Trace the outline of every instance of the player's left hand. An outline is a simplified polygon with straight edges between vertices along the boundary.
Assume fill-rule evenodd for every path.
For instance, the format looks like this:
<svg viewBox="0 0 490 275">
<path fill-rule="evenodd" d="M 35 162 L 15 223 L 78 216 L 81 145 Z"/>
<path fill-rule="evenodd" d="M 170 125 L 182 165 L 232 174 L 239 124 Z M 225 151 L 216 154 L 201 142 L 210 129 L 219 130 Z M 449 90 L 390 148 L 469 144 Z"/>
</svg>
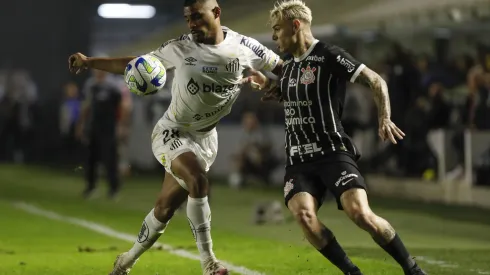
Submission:
<svg viewBox="0 0 490 275">
<path fill-rule="evenodd" d="M 380 118 L 379 123 L 379 134 L 380 138 L 384 141 L 388 140 L 392 142 L 393 144 L 397 144 L 397 139 L 402 140 L 405 135 L 389 118 Z"/>
</svg>

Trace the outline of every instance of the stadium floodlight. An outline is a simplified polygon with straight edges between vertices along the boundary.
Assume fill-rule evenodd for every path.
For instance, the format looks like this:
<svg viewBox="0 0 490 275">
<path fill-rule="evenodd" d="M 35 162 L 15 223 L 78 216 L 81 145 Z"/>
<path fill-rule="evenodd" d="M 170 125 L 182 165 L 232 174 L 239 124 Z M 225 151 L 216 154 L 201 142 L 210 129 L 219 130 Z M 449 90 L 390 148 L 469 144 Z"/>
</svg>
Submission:
<svg viewBox="0 0 490 275">
<path fill-rule="evenodd" d="M 98 15 L 103 18 L 110 19 L 148 19 L 154 17 L 156 10 L 154 6 L 148 5 L 132 5 L 124 3 L 107 3 L 101 4 L 98 8 Z"/>
</svg>

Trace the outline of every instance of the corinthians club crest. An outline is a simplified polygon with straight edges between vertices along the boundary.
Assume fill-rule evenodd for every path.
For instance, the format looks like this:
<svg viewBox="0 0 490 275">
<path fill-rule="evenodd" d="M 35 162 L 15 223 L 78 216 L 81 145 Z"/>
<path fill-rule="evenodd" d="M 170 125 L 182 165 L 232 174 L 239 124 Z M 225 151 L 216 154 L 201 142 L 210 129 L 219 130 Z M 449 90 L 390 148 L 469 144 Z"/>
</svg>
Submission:
<svg viewBox="0 0 490 275">
<path fill-rule="evenodd" d="M 303 73 L 300 79 L 300 82 L 305 85 L 307 85 L 312 83 L 315 81 L 315 77 L 314 72 L 316 71 L 316 67 L 312 68 L 308 65 L 306 68 L 302 68 L 301 71 Z"/>
</svg>

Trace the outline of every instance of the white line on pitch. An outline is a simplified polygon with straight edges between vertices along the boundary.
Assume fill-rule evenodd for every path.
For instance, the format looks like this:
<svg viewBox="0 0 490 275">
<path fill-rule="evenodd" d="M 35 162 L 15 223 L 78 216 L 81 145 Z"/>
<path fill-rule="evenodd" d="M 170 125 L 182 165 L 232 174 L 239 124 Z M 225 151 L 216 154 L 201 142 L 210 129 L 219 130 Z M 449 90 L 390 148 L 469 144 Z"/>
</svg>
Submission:
<svg viewBox="0 0 490 275">
<path fill-rule="evenodd" d="M 460 267 L 458 264 L 451 263 L 439 260 L 435 260 L 424 256 L 415 256 L 416 259 L 431 265 L 435 265 L 441 267 L 441 268 L 456 269 Z M 476 274 L 485 275 L 490 275 L 490 272 L 488 271 L 483 270 L 479 269 L 471 269 L 470 271 Z"/>
<path fill-rule="evenodd" d="M 64 216 L 54 212 L 42 209 L 36 206 L 22 202 L 17 202 L 13 204 L 16 208 L 18 208 L 30 213 L 47 218 L 72 224 L 94 231 L 98 233 L 129 242 L 134 242 L 135 236 L 112 229 L 101 224 L 77 218 L 66 216 Z M 170 253 L 187 259 L 200 260 L 199 256 L 193 253 L 180 249 L 176 249 L 168 245 L 160 243 L 155 243 L 155 246 L 159 246 L 164 250 Z M 222 261 L 223 264 L 231 271 L 244 275 L 265 275 L 265 274 L 252 270 L 242 266 L 236 266 L 227 262 Z"/>
</svg>

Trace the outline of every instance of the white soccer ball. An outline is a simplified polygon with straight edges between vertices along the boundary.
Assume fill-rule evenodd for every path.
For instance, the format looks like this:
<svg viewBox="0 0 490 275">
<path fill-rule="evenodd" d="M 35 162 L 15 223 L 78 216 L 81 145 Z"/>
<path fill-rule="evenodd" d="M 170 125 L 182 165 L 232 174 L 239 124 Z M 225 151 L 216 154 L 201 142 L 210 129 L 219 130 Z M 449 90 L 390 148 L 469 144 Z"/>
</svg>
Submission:
<svg viewBox="0 0 490 275">
<path fill-rule="evenodd" d="M 124 74 L 125 81 L 130 91 L 137 95 L 142 96 L 154 94 L 165 85 L 167 76 L 165 67 L 163 65 L 157 58 L 149 55 L 142 55 L 130 61 L 126 67 Z"/>
</svg>

